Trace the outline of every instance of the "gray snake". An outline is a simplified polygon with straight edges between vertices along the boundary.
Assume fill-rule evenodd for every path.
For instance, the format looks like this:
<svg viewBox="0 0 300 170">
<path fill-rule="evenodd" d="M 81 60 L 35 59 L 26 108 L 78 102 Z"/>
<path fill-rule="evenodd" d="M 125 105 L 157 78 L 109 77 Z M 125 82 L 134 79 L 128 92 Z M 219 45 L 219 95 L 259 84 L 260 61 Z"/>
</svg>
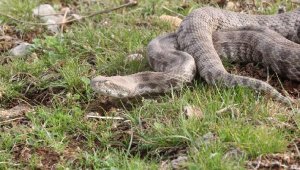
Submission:
<svg viewBox="0 0 300 170">
<path fill-rule="evenodd" d="M 91 80 L 92 89 L 101 94 L 118 98 L 131 97 L 144 94 L 168 92 L 172 89 L 180 88 L 184 84 L 193 80 L 197 72 L 209 84 L 220 84 L 230 87 L 237 86 L 244 86 L 268 94 L 276 100 L 285 103 L 290 103 L 290 99 L 284 96 L 266 82 L 252 78 L 228 73 L 224 67 L 221 59 L 225 59 L 231 62 L 253 62 L 262 63 L 265 67 L 269 67 L 280 76 L 296 81 L 300 81 L 300 44 L 296 44 L 300 42 L 300 8 L 291 12 L 273 15 L 250 15 L 232 12 L 210 7 L 204 7 L 195 10 L 185 18 L 176 32 L 160 36 L 150 42 L 147 49 L 148 55 L 148 61 L 154 72 L 142 72 L 130 75 L 122 76 L 114 76 L 110 77 L 98 76 Z"/>
</svg>

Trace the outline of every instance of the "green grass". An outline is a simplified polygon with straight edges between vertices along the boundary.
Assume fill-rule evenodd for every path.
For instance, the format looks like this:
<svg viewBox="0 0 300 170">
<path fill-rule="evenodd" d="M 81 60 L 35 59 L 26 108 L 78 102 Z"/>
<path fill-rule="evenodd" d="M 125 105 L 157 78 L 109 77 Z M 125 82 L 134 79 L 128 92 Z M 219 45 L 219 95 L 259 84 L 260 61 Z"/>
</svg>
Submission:
<svg viewBox="0 0 300 170">
<path fill-rule="evenodd" d="M 185 87 L 178 91 L 160 95 L 140 97 L 128 100 L 107 99 L 94 93 L 89 86 L 89 80 L 97 75 L 123 75 L 150 70 L 146 60 L 138 61 L 126 61 L 125 57 L 130 54 L 139 53 L 146 55 L 146 47 L 150 40 L 160 34 L 174 30 L 170 25 L 161 22 L 157 17 L 163 14 L 171 14 L 163 6 L 183 15 L 204 4 L 191 3 L 189 7 L 184 9 L 180 7 L 181 0 L 140 0 L 138 6 L 123 9 L 75 23 L 66 27 L 67 31 L 62 35 L 53 36 L 44 29 L 33 41 L 34 46 L 31 51 L 38 57 L 32 60 L 32 54 L 22 58 L 12 59 L 6 63 L 1 61 L 10 56 L 5 52 L 0 55 L 0 86 L 0 108 L 9 108 L 20 103 L 29 103 L 35 110 L 27 113 L 22 121 L 10 124 L 0 125 L 0 169 L 32 168 L 40 168 L 41 165 L 54 166 L 58 169 L 72 168 L 91 169 L 158 169 L 162 161 L 174 159 L 180 150 L 184 150 L 185 154 L 188 158 L 186 165 L 189 169 L 246 169 L 245 162 L 261 155 L 272 153 L 285 152 L 290 141 L 300 135 L 299 131 L 300 117 L 294 116 L 287 110 L 246 88 L 234 88 L 212 87 L 201 81 L 194 81 L 192 87 Z M 41 22 L 31 16 L 31 11 L 38 4 L 48 2 L 36 0 L 25 1 L 13 0 L 0 0 L 0 10 L 20 19 L 33 22 Z M 79 0 L 77 10 L 82 13 L 109 8 L 116 6 L 124 1 L 118 0 L 105 0 L 88 6 Z M 0 23 L 11 25 L 23 35 L 36 31 L 40 26 L 27 25 L 0 16 Z M 203 115 L 202 119 L 187 118 L 182 111 L 186 105 L 191 105 L 201 108 Z M 123 116 L 127 121 L 87 119 L 86 115 L 94 110 L 103 116 Z M 237 148 L 243 151 L 244 155 L 237 159 L 224 159 L 224 155 L 232 148 Z M 295 121 L 295 127 L 293 131 L 278 126 L 270 121 L 270 117 L 282 122 Z M 230 110 L 220 114 L 215 113 L 221 109 L 234 104 L 239 111 L 235 115 Z M 216 139 L 209 142 L 204 141 L 203 136 L 208 133 L 215 133 Z M 263 13 L 273 13 L 277 10 L 275 6 Z M 54 163 L 49 160 L 59 157 Z M 73 2 L 65 0 L 65 4 Z"/>
</svg>

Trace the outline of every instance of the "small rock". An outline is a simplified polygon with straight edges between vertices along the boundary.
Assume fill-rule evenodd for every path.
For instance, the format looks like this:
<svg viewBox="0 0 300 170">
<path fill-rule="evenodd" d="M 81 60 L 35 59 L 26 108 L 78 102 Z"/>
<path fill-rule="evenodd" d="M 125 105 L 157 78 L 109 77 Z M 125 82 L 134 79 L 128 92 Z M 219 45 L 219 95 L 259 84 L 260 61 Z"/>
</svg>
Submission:
<svg viewBox="0 0 300 170">
<path fill-rule="evenodd" d="M 22 43 L 10 50 L 10 53 L 14 56 L 18 56 L 16 57 L 23 56 L 24 56 L 28 54 L 32 45 L 33 44 L 31 44 L 24 42 Z"/>
<path fill-rule="evenodd" d="M 236 4 L 234 2 L 231 1 L 227 2 L 226 9 L 226 10 L 230 10 L 234 11 L 236 8 Z"/>
<path fill-rule="evenodd" d="M 33 63 L 37 62 L 39 59 L 36 53 L 34 53 L 30 54 L 30 55 L 27 59 L 28 62 Z"/>
<path fill-rule="evenodd" d="M 52 6 L 48 4 L 43 4 L 37 7 L 38 8 L 33 9 L 33 14 L 39 17 L 46 23 L 50 25 L 47 25 L 48 30 L 52 32 L 53 33 L 58 33 L 59 31 L 59 25 L 57 25 L 63 21 L 63 16 L 61 15 L 56 15 L 56 12 Z"/>
<path fill-rule="evenodd" d="M 242 158 L 244 155 L 245 157 L 245 153 L 238 148 L 233 148 L 231 149 L 227 152 L 226 153 L 223 157 L 223 159 L 228 160 L 232 159 L 234 160 L 238 160 Z"/>
<path fill-rule="evenodd" d="M 41 5 L 34 9 L 33 10 L 33 14 L 36 16 L 41 16 L 42 19 L 45 19 L 45 22 L 49 16 L 50 18 L 53 14 L 57 13 L 56 12 L 52 6 L 48 4 L 41 4 Z"/>
<path fill-rule="evenodd" d="M 166 161 L 162 161 L 160 165 L 159 170 L 170 170 L 171 168 L 170 162 L 168 160 Z"/>
<path fill-rule="evenodd" d="M 183 169 L 187 166 L 185 164 L 187 163 L 188 159 L 188 157 L 186 156 L 179 156 L 178 158 L 171 161 L 171 167 L 174 169 Z"/>
<path fill-rule="evenodd" d="M 54 20 L 50 19 L 45 22 L 50 25 L 47 25 L 47 29 L 51 32 L 54 33 L 58 33 L 59 31 L 59 25 L 55 24 L 58 23 Z"/>
<path fill-rule="evenodd" d="M 144 58 L 142 54 L 137 54 L 139 53 L 135 54 L 131 54 L 126 57 L 126 60 L 129 61 L 140 61 Z"/>
<path fill-rule="evenodd" d="M 217 138 L 216 134 L 212 133 L 213 132 L 210 132 L 206 133 L 206 134 L 202 136 L 202 139 L 204 143 L 208 144 L 212 142 L 217 140 Z"/>
<path fill-rule="evenodd" d="M 204 115 L 202 111 L 199 107 L 187 105 L 187 106 L 184 107 L 184 114 L 189 118 L 203 119 Z"/>
</svg>

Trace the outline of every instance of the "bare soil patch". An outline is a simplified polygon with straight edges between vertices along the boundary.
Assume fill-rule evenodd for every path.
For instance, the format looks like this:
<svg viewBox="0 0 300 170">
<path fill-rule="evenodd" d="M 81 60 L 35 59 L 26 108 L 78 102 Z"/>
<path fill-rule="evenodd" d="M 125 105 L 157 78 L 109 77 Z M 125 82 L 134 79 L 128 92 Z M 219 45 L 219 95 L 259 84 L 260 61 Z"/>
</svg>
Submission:
<svg viewBox="0 0 300 170">
<path fill-rule="evenodd" d="M 228 71 L 239 75 L 251 77 L 265 81 L 266 81 L 272 86 L 276 88 L 279 92 L 284 93 L 285 90 L 291 97 L 298 98 L 300 97 L 300 83 L 295 81 L 293 81 L 279 77 L 273 72 L 270 70 L 259 65 L 255 65 L 254 63 L 250 63 L 245 65 L 241 64 L 235 64 L 235 66 L 228 68 Z"/>
<path fill-rule="evenodd" d="M 284 153 L 269 154 L 260 156 L 257 158 L 253 160 L 248 162 L 248 169 L 264 170 L 269 169 L 280 170 L 285 169 L 289 169 L 293 170 L 300 169 L 300 154 L 299 150 L 300 144 L 300 139 L 296 139 L 288 145 L 288 150 Z"/>
</svg>

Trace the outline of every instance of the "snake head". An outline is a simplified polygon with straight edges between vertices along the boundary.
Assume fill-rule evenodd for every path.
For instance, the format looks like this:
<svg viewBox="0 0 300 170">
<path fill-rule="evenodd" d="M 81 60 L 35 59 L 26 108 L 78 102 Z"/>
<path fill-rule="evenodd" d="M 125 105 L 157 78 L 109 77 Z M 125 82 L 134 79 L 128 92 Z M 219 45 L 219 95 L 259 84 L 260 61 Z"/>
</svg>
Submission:
<svg viewBox="0 0 300 170">
<path fill-rule="evenodd" d="M 127 86 L 126 88 L 126 83 L 121 83 L 123 82 L 121 76 L 106 77 L 104 76 L 97 76 L 91 80 L 91 86 L 94 91 L 100 94 L 113 97 L 120 98 L 130 97 L 131 91 Z"/>
</svg>

